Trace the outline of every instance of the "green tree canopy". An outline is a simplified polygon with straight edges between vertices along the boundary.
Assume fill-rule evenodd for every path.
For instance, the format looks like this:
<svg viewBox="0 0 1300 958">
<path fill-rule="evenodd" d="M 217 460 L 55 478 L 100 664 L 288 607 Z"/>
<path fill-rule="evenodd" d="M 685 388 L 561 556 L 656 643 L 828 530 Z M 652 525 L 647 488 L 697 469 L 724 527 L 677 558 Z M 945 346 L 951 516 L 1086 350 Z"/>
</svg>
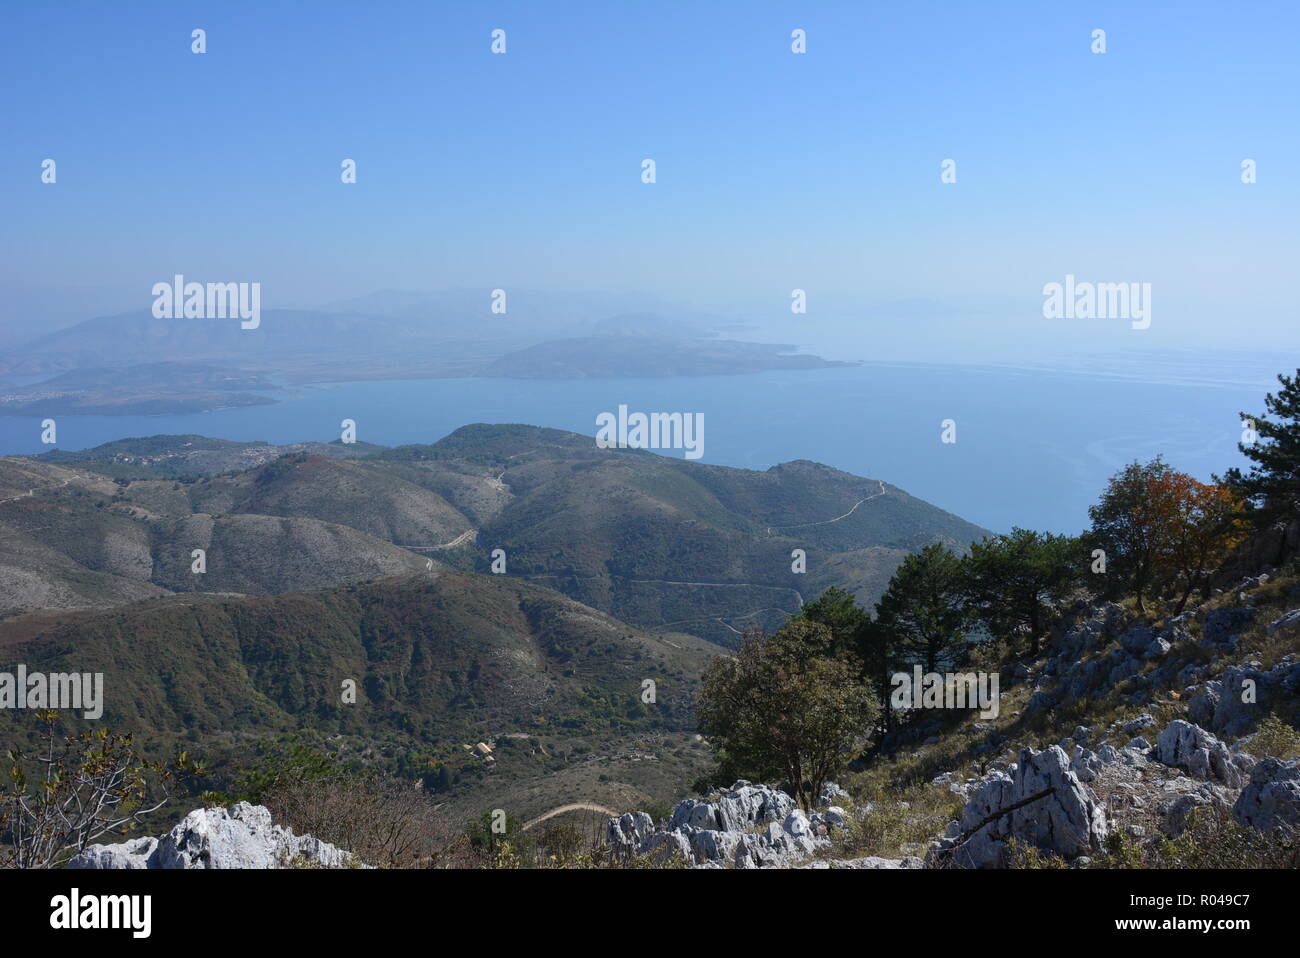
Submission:
<svg viewBox="0 0 1300 958">
<path fill-rule="evenodd" d="M 809 810 L 825 783 L 855 755 L 873 728 L 879 710 L 873 693 L 859 681 L 860 666 L 851 656 L 832 658 L 808 653 L 816 643 L 828 648 L 834 642 L 830 628 L 816 623 L 804 623 L 796 629 L 784 628 L 770 637 L 758 631 L 748 633 L 734 656 L 718 656 L 706 671 L 697 701 L 699 729 L 747 777 L 756 780 L 784 779 L 790 783 L 800 804 Z"/>
<path fill-rule="evenodd" d="M 967 633 L 972 623 L 972 615 L 966 597 L 966 585 L 961 558 L 937 542 L 925 547 L 922 551 L 908 556 L 895 572 L 877 607 L 877 627 L 883 634 L 877 638 L 888 649 L 894 666 L 904 661 L 919 662 L 929 671 L 937 671 L 941 665 L 960 663 L 967 651 Z"/>
<path fill-rule="evenodd" d="M 1227 471 L 1222 480 L 1238 495 L 1248 500 L 1255 508 L 1255 519 L 1260 526 L 1300 516 L 1300 369 L 1292 376 L 1278 375 L 1282 389 L 1265 397 L 1266 415 L 1258 416 L 1240 413 L 1243 422 L 1249 421 L 1258 437 L 1256 441 L 1239 443 L 1238 449 L 1253 463 L 1246 473 L 1235 467 Z"/>
<path fill-rule="evenodd" d="M 1087 569 L 1086 556 L 1077 538 L 1014 528 L 1010 534 L 989 537 L 973 545 L 964 563 L 967 594 L 977 617 L 995 637 L 1012 642 L 1025 637 L 1030 655 L 1038 653 L 1041 638 L 1049 623 L 1052 604 L 1059 601 L 1078 585 Z"/>
</svg>

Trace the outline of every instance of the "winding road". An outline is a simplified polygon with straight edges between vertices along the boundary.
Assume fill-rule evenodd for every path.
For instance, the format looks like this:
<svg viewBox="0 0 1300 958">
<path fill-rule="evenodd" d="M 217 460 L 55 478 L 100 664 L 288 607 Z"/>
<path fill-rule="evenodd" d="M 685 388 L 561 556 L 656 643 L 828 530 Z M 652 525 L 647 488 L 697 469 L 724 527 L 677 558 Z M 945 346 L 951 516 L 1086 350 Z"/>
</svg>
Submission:
<svg viewBox="0 0 1300 958">
<path fill-rule="evenodd" d="M 0 500 L 0 504 L 12 501 L 16 501 L 24 498 L 33 497 L 37 491 L 45 491 L 66 487 L 72 480 L 66 479 L 57 485 L 42 486 L 29 489 L 26 493 L 16 496 L 8 497 Z"/>
<path fill-rule="evenodd" d="M 479 532 L 472 528 L 446 543 L 427 545 L 393 543 L 401 548 L 416 550 L 446 550 L 454 548 L 474 539 Z"/>
<path fill-rule="evenodd" d="M 538 824 L 551 818 L 569 811 L 586 810 L 602 813 L 610 817 L 618 817 L 619 813 L 609 808 L 592 803 L 578 802 L 557 807 L 526 823 L 522 826 L 522 830 L 527 830 Z"/>
<path fill-rule="evenodd" d="M 860 505 L 866 502 L 885 495 L 887 491 L 882 480 L 877 480 L 880 485 L 880 491 L 859 501 L 846 513 L 829 520 L 784 526 L 767 527 L 767 535 L 771 535 L 773 530 L 804 528 L 814 526 L 828 524 L 840 521 L 852 515 Z"/>
</svg>

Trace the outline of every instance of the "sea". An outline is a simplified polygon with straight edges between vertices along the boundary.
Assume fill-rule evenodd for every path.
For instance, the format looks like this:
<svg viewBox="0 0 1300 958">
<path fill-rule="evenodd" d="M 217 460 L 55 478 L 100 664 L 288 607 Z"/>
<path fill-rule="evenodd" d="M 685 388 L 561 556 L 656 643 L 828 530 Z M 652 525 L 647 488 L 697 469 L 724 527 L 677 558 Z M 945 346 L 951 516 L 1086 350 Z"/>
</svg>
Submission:
<svg viewBox="0 0 1300 958">
<path fill-rule="evenodd" d="M 1266 359 L 1247 368 L 1224 371 L 1222 364 L 1181 364 L 1175 369 L 1130 365 L 1083 369 L 877 362 L 848 367 L 726 376 L 565 380 L 462 379 L 354 382 L 286 389 L 274 404 L 175 416 L 57 416 L 57 448 L 75 450 L 126 437 L 192 433 L 234 440 L 280 443 L 338 440 L 345 418 L 355 422 L 357 440 L 387 445 L 433 442 L 467 423 L 528 423 L 595 436 L 597 416 L 626 404 L 629 412 L 703 414 L 703 463 L 760 470 L 795 459 L 814 460 L 860 476 L 879 479 L 987 529 L 1004 533 L 1014 526 L 1066 533 L 1080 532 L 1108 477 L 1130 462 L 1163 456 L 1167 463 L 1204 481 L 1245 460 L 1236 449 L 1243 434 L 1241 413 L 1262 414 L 1265 394 L 1276 387 Z M 44 453 L 40 417 L 0 417 L 0 454 Z"/>
</svg>

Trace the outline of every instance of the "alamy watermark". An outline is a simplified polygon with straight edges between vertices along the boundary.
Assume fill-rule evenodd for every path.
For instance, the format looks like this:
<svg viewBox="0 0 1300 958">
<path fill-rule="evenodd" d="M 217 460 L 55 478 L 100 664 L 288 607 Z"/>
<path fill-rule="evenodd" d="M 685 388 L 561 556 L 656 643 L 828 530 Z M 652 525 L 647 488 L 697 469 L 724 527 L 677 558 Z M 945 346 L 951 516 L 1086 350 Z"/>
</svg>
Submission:
<svg viewBox="0 0 1300 958">
<path fill-rule="evenodd" d="M 210 283 L 185 282 L 183 275 L 176 273 L 172 283 L 158 282 L 152 288 L 151 293 L 155 298 L 152 309 L 153 316 L 160 319 L 181 318 L 215 319 L 240 318 L 242 329 L 256 329 L 260 324 L 260 282 Z"/>
<path fill-rule="evenodd" d="M 97 929 L 102 930 L 130 930 L 135 939 L 150 938 L 152 896 L 145 894 L 83 894 L 74 886 L 67 895 L 56 895 L 50 899 L 50 928 L 57 930 Z"/>
<path fill-rule="evenodd" d="M 28 672 L 26 665 L 19 664 L 14 672 L 0 672 L 0 709 L 25 709 L 83 710 L 83 718 L 90 720 L 99 719 L 103 713 L 103 673 L 56 673 Z"/>
<path fill-rule="evenodd" d="M 685 459 L 700 459 L 704 453 L 704 413 L 654 413 L 628 412 L 627 404 L 619 404 L 617 413 L 603 412 L 596 416 L 596 444 L 598 448 L 683 449 Z"/>
<path fill-rule="evenodd" d="M 1067 274 L 1064 284 L 1053 282 L 1045 284 L 1042 291 L 1044 296 L 1043 315 L 1049 319 L 1128 319 L 1133 329 L 1147 329 L 1151 322 L 1151 282 L 1107 283 L 1077 282 L 1073 274 Z"/>
<path fill-rule="evenodd" d="M 999 674 L 982 672 L 954 673 L 923 672 L 922 666 L 916 665 L 911 672 L 895 672 L 889 681 L 893 689 L 889 703 L 894 710 L 943 708 L 952 709 L 980 708 L 980 718 L 996 718 L 999 713 Z"/>
</svg>

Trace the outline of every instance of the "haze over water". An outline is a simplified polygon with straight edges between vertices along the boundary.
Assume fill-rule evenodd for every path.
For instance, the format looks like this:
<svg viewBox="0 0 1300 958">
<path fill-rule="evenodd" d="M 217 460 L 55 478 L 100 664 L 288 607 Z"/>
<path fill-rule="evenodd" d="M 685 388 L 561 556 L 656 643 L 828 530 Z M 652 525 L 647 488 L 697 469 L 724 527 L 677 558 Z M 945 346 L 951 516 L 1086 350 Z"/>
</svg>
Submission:
<svg viewBox="0 0 1300 958">
<path fill-rule="evenodd" d="M 467 422 L 526 423 L 594 435 L 596 415 L 625 403 L 631 411 L 705 413 L 704 463 L 760 469 L 795 459 L 809 459 L 889 483 L 995 532 L 1015 525 L 1061 532 L 1081 531 L 1106 478 L 1130 461 L 1162 454 L 1176 467 L 1205 480 L 1239 462 L 1240 411 L 1261 411 L 1268 384 L 1207 387 L 1193 383 L 1153 382 L 1044 371 L 909 364 L 869 364 L 861 367 L 717 377 L 560 381 L 473 379 L 350 383 L 325 387 L 302 387 L 281 404 L 175 416 L 58 417 L 59 449 L 80 449 L 123 437 L 191 433 L 242 441 L 263 440 L 279 444 L 338 439 L 343 418 L 357 421 L 357 440 L 387 445 L 434 442 Z M 38 418 L 0 418 L 0 453 L 42 453 Z M 940 423 L 949 417 L 957 421 L 957 443 L 940 442 Z"/>
</svg>

